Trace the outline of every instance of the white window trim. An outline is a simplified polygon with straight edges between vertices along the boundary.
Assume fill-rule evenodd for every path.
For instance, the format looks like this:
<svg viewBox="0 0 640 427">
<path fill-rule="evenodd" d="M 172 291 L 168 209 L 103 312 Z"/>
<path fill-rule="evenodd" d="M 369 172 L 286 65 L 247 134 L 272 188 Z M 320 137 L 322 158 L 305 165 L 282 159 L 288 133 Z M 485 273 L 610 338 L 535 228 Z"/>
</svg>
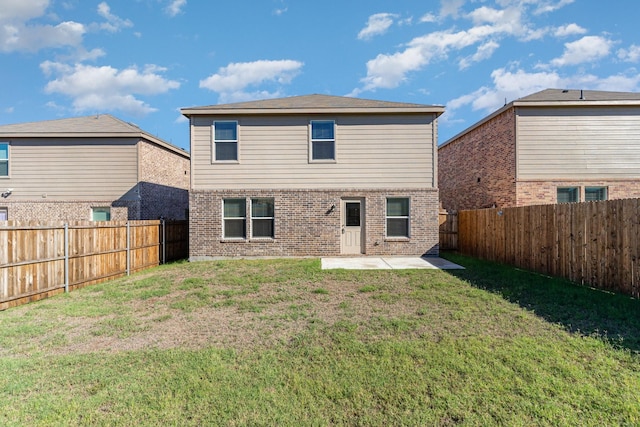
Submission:
<svg viewBox="0 0 640 427">
<path fill-rule="evenodd" d="M 272 197 L 254 197 L 250 199 L 250 223 L 251 221 L 250 230 L 250 238 L 253 240 L 275 240 L 275 199 Z M 253 217 L 253 203 L 254 199 L 268 199 L 273 201 L 274 205 L 274 216 L 268 217 Z M 253 233 L 254 228 L 253 225 L 253 219 L 264 220 L 270 219 L 273 224 L 273 236 L 254 236 Z"/>
<path fill-rule="evenodd" d="M 246 227 L 247 213 L 247 209 L 246 198 L 240 197 L 229 197 L 222 199 L 221 209 L 222 209 L 221 215 L 222 221 L 222 236 L 221 236 L 224 241 L 246 241 L 247 232 Z M 226 217 L 224 211 L 225 204 L 225 200 L 241 200 L 244 199 L 245 203 L 245 216 L 239 217 Z M 245 237 L 226 237 L 225 228 L 227 219 L 234 220 L 243 219 L 245 223 L 245 227 L 244 232 Z"/>
<path fill-rule="evenodd" d="M 11 175 L 11 160 L 10 162 L 11 156 L 11 146 L 10 142 L 6 141 L 0 141 L 0 145 L 2 145 L 6 144 L 7 146 L 7 158 L 5 159 L 0 159 L 0 161 L 6 161 L 7 163 L 7 175 L 0 175 L 0 179 L 9 179 Z"/>
<path fill-rule="evenodd" d="M 336 121 L 331 119 L 319 119 L 317 120 L 310 120 L 308 127 L 309 144 L 308 148 L 309 154 L 309 163 L 337 163 L 337 130 Z M 333 139 L 313 139 L 312 124 L 315 122 L 333 122 Z M 332 140 L 333 144 L 333 159 L 313 159 L 313 142 L 327 142 Z"/>
<path fill-rule="evenodd" d="M 211 159 L 212 163 L 221 163 L 236 164 L 240 163 L 240 128 L 238 120 L 214 120 L 211 125 Z M 215 126 L 216 122 L 230 122 L 235 123 L 236 127 L 236 140 L 220 140 L 219 142 L 231 142 L 235 142 L 236 146 L 236 160 L 216 160 L 216 144 L 217 140 L 215 138 Z"/>
<path fill-rule="evenodd" d="M 385 199 L 385 240 L 409 240 L 411 237 L 411 197 L 403 196 L 387 196 Z M 408 199 L 408 216 L 388 216 L 388 199 Z M 407 219 L 407 236 L 388 236 L 388 218 L 398 218 Z"/>
</svg>

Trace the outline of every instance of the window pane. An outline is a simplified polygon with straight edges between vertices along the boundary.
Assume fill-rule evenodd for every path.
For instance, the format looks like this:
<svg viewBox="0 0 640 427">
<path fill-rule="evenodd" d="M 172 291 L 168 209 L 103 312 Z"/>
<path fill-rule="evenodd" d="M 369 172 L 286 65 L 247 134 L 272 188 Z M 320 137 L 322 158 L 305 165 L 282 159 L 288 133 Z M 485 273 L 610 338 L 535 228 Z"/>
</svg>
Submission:
<svg viewBox="0 0 640 427">
<path fill-rule="evenodd" d="M 334 121 L 311 121 L 312 131 L 312 140 L 321 139 L 327 139 L 334 140 Z"/>
<path fill-rule="evenodd" d="M 245 223 L 246 225 L 245 219 L 224 219 L 224 238 L 245 238 Z"/>
<path fill-rule="evenodd" d="M 252 217 L 274 217 L 274 199 L 252 199 Z"/>
<path fill-rule="evenodd" d="M 237 141 L 237 122 L 214 122 L 215 134 L 215 141 L 226 140 Z"/>
<path fill-rule="evenodd" d="M 246 215 L 246 204 L 245 199 L 224 199 L 224 218 L 244 218 Z"/>
<path fill-rule="evenodd" d="M 585 187 L 585 201 L 594 201 L 607 200 L 607 187 Z"/>
<path fill-rule="evenodd" d="M 0 176 L 8 176 L 8 161 L 0 161 Z"/>
<path fill-rule="evenodd" d="M 578 188 L 574 187 L 569 188 L 557 188 L 557 203 L 569 203 L 578 202 L 579 198 L 578 197 Z"/>
<path fill-rule="evenodd" d="M 0 144 L 0 160 L 8 160 L 8 144 Z"/>
<path fill-rule="evenodd" d="M 8 212 L 6 208 L 0 208 L 0 221 L 6 221 L 8 218 Z"/>
<path fill-rule="evenodd" d="M 253 237 L 274 237 L 273 228 L 273 219 L 254 219 L 252 223 L 252 229 Z"/>
<path fill-rule="evenodd" d="M 345 217 L 346 222 L 345 226 L 360 226 L 360 203 L 346 203 L 345 205 L 346 213 L 345 211 L 346 219 Z"/>
<path fill-rule="evenodd" d="M 334 142 L 332 141 L 330 142 L 313 142 L 312 145 L 313 152 L 312 153 L 312 159 L 317 160 L 332 160 L 335 158 L 334 151 Z"/>
<path fill-rule="evenodd" d="M 387 236 L 392 237 L 408 237 L 408 218 L 387 218 Z"/>
<path fill-rule="evenodd" d="M 95 221 L 109 221 L 110 219 L 110 208 L 93 208 L 92 211 L 92 220 Z"/>
<path fill-rule="evenodd" d="M 227 143 L 219 142 L 215 142 L 215 151 L 216 149 L 215 158 L 217 160 L 237 160 L 237 143 L 233 142 Z"/>
<path fill-rule="evenodd" d="M 387 198 L 387 216 L 409 216 L 409 198 Z"/>
</svg>

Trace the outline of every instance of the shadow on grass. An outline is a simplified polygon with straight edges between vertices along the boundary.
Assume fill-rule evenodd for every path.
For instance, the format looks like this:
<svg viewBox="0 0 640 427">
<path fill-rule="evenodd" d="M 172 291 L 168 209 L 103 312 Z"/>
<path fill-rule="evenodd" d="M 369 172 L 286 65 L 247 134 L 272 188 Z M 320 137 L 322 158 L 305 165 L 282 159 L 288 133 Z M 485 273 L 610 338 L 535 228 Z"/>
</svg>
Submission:
<svg viewBox="0 0 640 427">
<path fill-rule="evenodd" d="M 447 272 L 452 275 L 468 282 L 475 287 L 499 294 L 505 299 L 533 312 L 548 321 L 562 325 L 568 331 L 589 336 L 597 336 L 609 342 L 615 347 L 628 349 L 635 352 L 640 352 L 640 301 L 624 295 L 610 293 L 577 285 L 562 278 L 554 278 L 496 263 L 476 259 L 451 252 L 445 252 L 440 255 L 446 259 L 464 266 L 466 270 L 451 270 Z"/>
</svg>

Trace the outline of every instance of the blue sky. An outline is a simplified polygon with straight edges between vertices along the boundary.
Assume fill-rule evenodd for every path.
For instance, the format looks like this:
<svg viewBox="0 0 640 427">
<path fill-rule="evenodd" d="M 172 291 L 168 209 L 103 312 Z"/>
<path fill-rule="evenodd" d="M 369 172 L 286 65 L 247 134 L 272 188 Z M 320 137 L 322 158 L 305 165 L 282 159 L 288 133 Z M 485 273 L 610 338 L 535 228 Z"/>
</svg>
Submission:
<svg viewBox="0 0 640 427">
<path fill-rule="evenodd" d="M 517 98 L 549 87 L 640 92 L 640 33 L 637 22 L 638 0 L 533 0 L 353 1 L 237 0 L 233 1 L 177 0 L 0 0 L 0 125 L 104 113 L 110 113 L 187 150 L 189 142 L 188 124 L 178 108 L 315 93 L 403 102 L 444 105 L 447 111 L 439 120 L 439 139 L 441 143 L 501 106 Z"/>
</svg>

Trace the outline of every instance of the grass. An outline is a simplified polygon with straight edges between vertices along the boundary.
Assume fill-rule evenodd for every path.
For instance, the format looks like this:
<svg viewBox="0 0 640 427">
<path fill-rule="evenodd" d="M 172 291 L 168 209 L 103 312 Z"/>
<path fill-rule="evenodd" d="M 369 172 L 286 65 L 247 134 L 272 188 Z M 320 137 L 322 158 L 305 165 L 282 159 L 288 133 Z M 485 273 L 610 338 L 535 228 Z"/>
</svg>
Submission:
<svg viewBox="0 0 640 427">
<path fill-rule="evenodd" d="M 444 255 L 468 269 L 448 272 L 425 270 L 367 271 L 321 271 L 318 260 L 251 260 L 172 264 L 0 313 L 0 424 L 5 426 L 40 425 L 433 425 L 640 425 L 640 301 L 573 285 L 567 282 L 453 254 Z"/>
</svg>

